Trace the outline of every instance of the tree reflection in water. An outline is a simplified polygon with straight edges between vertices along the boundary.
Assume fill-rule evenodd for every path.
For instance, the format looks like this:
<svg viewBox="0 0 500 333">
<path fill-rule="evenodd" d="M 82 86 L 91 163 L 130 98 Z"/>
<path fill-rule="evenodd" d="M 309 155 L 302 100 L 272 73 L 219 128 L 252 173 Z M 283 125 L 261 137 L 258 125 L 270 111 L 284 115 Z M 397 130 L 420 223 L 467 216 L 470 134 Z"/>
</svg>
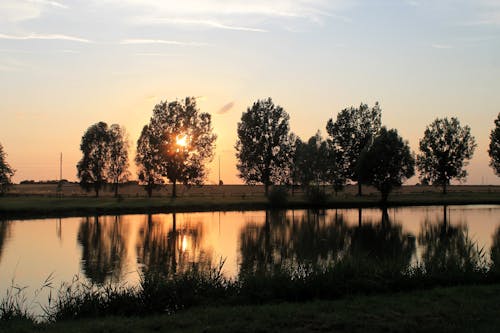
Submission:
<svg viewBox="0 0 500 333">
<path fill-rule="evenodd" d="M 493 236 L 493 241 L 490 252 L 490 257 L 492 266 L 491 268 L 496 274 L 500 274 L 500 225 L 496 230 Z"/>
<path fill-rule="evenodd" d="M 186 223 L 179 227 L 177 221 L 177 217 L 175 212 L 169 220 L 169 215 L 148 215 L 146 220 L 140 229 L 137 244 L 137 248 L 138 260 L 141 265 L 142 273 L 151 272 L 158 273 L 167 276 L 178 273 L 186 272 L 193 268 L 200 269 L 209 269 L 211 265 L 212 259 L 211 251 L 206 249 L 202 248 L 203 230 L 203 225 L 201 221 L 196 223 Z"/>
<path fill-rule="evenodd" d="M 11 225 L 10 221 L 4 220 L 0 220 L 0 261 L 1 263 L 2 254 L 4 246 L 10 236 L 10 229 Z"/>
<path fill-rule="evenodd" d="M 468 229 L 465 223 L 455 225 L 451 225 L 448 220 L 447 213 L 447 206 L 443 206 L 443 218 L 436 223 L 426 220 L 423 225 L 418 239 L 423 248 L 422 261 L 427 272 L 439 274 L 443 272 L 468 272 L 475 271 L 486 265 L 484 258 L 484 253 L 479 249 L 477 245 L 468 235 Z"/>
<path fill-rule="evenodd" d="M 96 217 L 87 217 L 83 219 L 80 225 L 77 238 L 82 248 L 82 270 L 85 276 L 93 282 L 97 284 L 102 284 L 108 281 L 116 282 L 120 280 L 124 261 L 127 255 L 126 236 L 128 232 L 127 228 L 120 221 L 120 216 L 112 217 Z"/>
<path fill-rule="evenodd" d="M 387 209 L 383 209 L 381 219 L 379 223 L 361 223 L 361 216 L 357 226 L 350 228 L 350 239 L 349 254 L 353 260 L 372 260 L 378 263 L 390 263 L 401 269 L 407 268 L 416 249 L 415 236 L 409 233 L 404 233 L 401 225 L 390 221 Z"/>
</svg>

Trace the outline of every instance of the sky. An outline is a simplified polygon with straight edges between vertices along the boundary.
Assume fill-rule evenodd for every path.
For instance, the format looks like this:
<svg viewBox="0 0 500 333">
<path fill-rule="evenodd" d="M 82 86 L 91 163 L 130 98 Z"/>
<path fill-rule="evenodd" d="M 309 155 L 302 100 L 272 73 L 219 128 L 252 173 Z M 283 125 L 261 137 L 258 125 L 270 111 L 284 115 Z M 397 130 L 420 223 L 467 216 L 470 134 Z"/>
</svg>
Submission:
<svg viewBox="0 0 500 333">
<path fill-rule="evenodd" d="M 218 164 L 220 159 L 222 181 L 227 184 L 239 183 L 234 147 L 237 140 L 236 129 L 242 113 L 258 99 L 270 97 L 288 112 L 292 131 L 305 140 L 320 130 L 325 137 L 327 121 L 344 108 L 365 103 L 371 106 L 377 101 L 381 104 L 383 125 L 396 129 L 416 153 L 425 129 L 435 118 L 456 116 L 463 125 L 469 125 L 478 145 L 468 168 L 467 184 L 500 184 L 500 180 L 488 165 L 489 134 L 500 111 L 500 0 L 384 0 L 277 0 L 273 1 L 215 0 L 1 0 L 0 5 L 0 139 L 10 165 L 17 170 L 13 180 L 17 182 L 26 179 L 43 180 L 59 178 L 59 155 L 63 153 L 63 178 L 76 181 L 76 164 L 81 157 L 79 146 L 82 135 L 89 126 L 100 121 L 120 124 L 126 128 L 131 144 L 131 161 L 140 131 L 150 118 L 154 104 L 196 96 L 201 111 L 210 113 L 217 138 L 215 156 L 207 183 L 218 183 Z"/>
</svg>

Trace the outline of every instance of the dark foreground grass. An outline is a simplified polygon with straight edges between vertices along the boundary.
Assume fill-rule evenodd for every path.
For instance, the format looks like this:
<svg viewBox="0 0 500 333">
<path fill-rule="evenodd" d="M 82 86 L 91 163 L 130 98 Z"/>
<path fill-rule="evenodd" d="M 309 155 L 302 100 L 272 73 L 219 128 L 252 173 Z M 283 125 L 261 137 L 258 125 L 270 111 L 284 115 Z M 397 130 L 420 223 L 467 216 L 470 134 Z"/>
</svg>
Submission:
<svg viewBox="0 0 500 333">
<path fill-rule="evenodd" d="M 28 218 L 99 215 L 104 214 L 135 214 L 203 211 L 220 211 L 263 209 L 272 208 L 274 204 L 263 196 L 243 196 L 213 197 L 208 196 L 196 197 L 182 197 L 175 199 L 164 197 L 149 198 L 139 197 L 130 197 L 117 199 L 108 197 L 101 198 L 81 197 L 65 197 L 61 198 L 37 196 L 12 196 L 0 197 L 0 215 L 6 218 Z M 444 205 L 487 204 L 500 204 L 500 196 L 498 192 L 452 192 L 445 195 L 435 192 L 428 193 L 403 193 L 391 196 L 386 206 Z M 286 200 L 280 202 L 276 207 L 294 209 L 319 208 L 353 208 L 376 207 L 380 206 L 380 199 L 379 195 L 372 194 L 361 197 L 351 196 L 329 196 L 320 202 L 315 201 L 302 195 L 293 197 L 289 196 Z"/>
<path fill-rule="evenodd" d="M 333 301 L 314 301 L 302 303 L 285 303 L 243 306 L 221 306 L 197 307 L 170 315 L 166 314 L 143 317 L 135 317 L 113 316 L 95 319 L 85 319 L 37 325 L 29 322 L 6 322 L 0 329 L 4 332 L 116 332 L 124 333 L 129 332 L 498 332 L 500 328 L 500 284 L 493 285 L 440 288 L 429 290 L 367 296 L 355 296 Z"/>
</svg>

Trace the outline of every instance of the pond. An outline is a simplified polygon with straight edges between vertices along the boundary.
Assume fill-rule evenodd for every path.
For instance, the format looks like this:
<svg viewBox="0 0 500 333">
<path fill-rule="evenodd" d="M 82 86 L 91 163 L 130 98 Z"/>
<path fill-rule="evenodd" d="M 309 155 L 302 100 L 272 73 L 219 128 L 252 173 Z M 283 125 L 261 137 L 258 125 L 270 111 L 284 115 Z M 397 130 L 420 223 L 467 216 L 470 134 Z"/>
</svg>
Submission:
<svg viewBox="0 0 500 333">
<path fill-rule="evenodd" d="M 237 277 L 240 271 L 247 270 L 266 269 L 275 265 L 330 264 L 347 255 L 360 255 L 401 261 L 402 267 L 436 259 L 440 256 L 476 255 L 488 264 L 492 247 L 500 252 L 500 205 L 482 206 L 437 206 L 392 208 L 385 211 L 378 209 L 341 209 L 316 212 L 303 210 L 189 213 L 109 216 L 51 219 L 0 221 L 0 296 L 10 285 L 26 286 L 35 291 L 50 275 L 54 288 L 75 278 L 99 284 L 110 282 L 135 286 L 146 269 L 170 273 L 186 271 L 195 265 L 200 268 L 217 266 L 223 263 L 222 270 L 227 277 Z"/>
</svg>

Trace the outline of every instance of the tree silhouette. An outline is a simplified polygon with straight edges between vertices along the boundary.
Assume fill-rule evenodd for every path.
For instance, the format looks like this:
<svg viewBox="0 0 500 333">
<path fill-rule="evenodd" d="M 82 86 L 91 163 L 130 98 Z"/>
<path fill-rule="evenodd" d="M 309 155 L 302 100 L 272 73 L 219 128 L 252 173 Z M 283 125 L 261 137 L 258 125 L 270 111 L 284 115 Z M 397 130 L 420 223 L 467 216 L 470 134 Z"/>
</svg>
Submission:
<svg viewBox="0 0 500 333">
<path fill-rule="evenodd" d="M 421 153 L 417 157 L 417 167 L 420 173 L 420 179 L 424 182 L 429 182 L 443 186 L 443 193 L 446 193 L 447 187 L 452 179 L 462 180 L 466 178 L 467 174 L 464 168 L 472 157 L 476 146 L 474 137 L 471 135 L 469 126 L 461 127 L 457 118 L 452 117 L 451 119 L 445 118 L 436 120 L 426 128 L 424 136 L 420 141 L 419 145 Z"/>
<path fill-rule="evenodd" d="M 150 125 L 145 125 L 137 142 L 137 147 L 135 161 L 136 162 L 139 181 L 145 185 L 145 189 L 149 197 L 151 197 L 154 188 L 163 182 L 160 157 L 160 144 L 161 138 L 155 136 L 151 129 Z"/>
<path fill-rule="evenodd" d="M 490 142 L 488 152 L 491 159 L 490 161 L 490 165 L 498 176 L 500 176 L 500 112 L 495 122 L 495 128 L 491 131 L 490 136 Z"/>
<path fill-rule="evenodd" d="M 80 147 L 83 154 L 82 159 L 77 163 L 78 177 L 80 180 L 80 184 L 85 190 L 89 191 L 93 188 L 95 192 L 95 196 L 98 197 L 100 190 L 107 181 L 107 170 L 109 163 L 109 152 L 110 136 L 108 130 L 108 125 L 104 122 L 99 122 L 89 127 L 83 135 Z"/>
<path fill-rule="evenodd" d="M 169 179 L 173 186 L 172 197 L 177 197 L 176 186 L 178 182 L 188 185 L 192 184 L 201 185 L 206 177 L 206 171 L 205 164 L 213 159 L 213 152 L 216 135 L 212 133 L 211 115 L 207 113 L 201 113 L 197 107 L 195 97 L 188 97 L 182 102 L 161 102 L 154 107 L 149 126 L 151 148 L 154 150 L 147 154 L 159 154 L 159 160 L 152 160 L 158 164 L 154 167 L 160 171 L 161 175 Z"/>
<path fill-rule="evenodd" d="M 329 143 L 342 159 L 342 163 L 339 164 L 346 178 L 357 182 L 358 186 L 358 195 L 362 195 L 362 190 L 358 164 L 362 151 L 368 148 L 374 138 L 377 134 L 381 126 L 381 110 L 377 101 L 374 107 L 370 108 L 366 104 L 362 104 L 357 108 L 352 107 L 344 109 L 338 114 L 335 123 L 332 118 L 328 122 L 326 128 L 330 138 Z"/>
<path fill-rule="evenodd" d="M 274 104 L 271 98 L 262 100 L 256 101 L 253 106 L 243 113 L 237 129 L 238 139 L 235 147 L 237 151 L 236 156 L 238 159 L 237 167 L 239 172 L 239 176 L 248 184 L 262 183 L 265 187 L 265 194 L 268 195 L 269 185 L 287 183 L 290 179 L 292 155 L 292 137 L 289 132 L 289 116 L 281 106 Z"/>
<path fill-rule="evenodd" d="M 107 176 L 114 186 L 115 197 L 118 197 L 118 191 L 119 183 L 122 182 L 127 181 L 130 174 L 128 170 L 128 153 L 129 143 L 126 137 L 125 129 L 116 124 L 112 124 L 109 129 L 110 140 L 109 147 L 109 164 L 107 172 Z"/>
<path fill-rule="evenodd" d="M 297 170 L 296 177 L 307 190 L 312 183 L 317 185 L 335 182 L 337 166 L 335 162 L 335 152 L 329 148 L 327 142 L 323 139 L 318 131 L 315 136 L 312 137 L 305 143 L 298 139 L 295 145 L 294 159 L 294 170 Z"/>
<path fill-rule="evenodd" d="M 381 192 L 382 202 L 386 202 L 389 194 L 393 188 L 401 186 L 404 181 L 414 175 L 414 169 L 415 161 L 407 142 L 400 137 L 395 129 L 388 130 L 383 126 L 371 146 L 361 154 L 359 166 L 360 170 L 359 173 L 364 182 L 374 186 Z"/>
<path fill-rule="evenodd" d="M 8 190 L 11 184 L 11 177 L 15 174 L 15 170 L 11 168 L 9 164 L 7 163 L 6 158 L 7 154 L 4 151 L 2 144 L 0 142 L 0 196 L 4 195 Z"/>
</svg>

